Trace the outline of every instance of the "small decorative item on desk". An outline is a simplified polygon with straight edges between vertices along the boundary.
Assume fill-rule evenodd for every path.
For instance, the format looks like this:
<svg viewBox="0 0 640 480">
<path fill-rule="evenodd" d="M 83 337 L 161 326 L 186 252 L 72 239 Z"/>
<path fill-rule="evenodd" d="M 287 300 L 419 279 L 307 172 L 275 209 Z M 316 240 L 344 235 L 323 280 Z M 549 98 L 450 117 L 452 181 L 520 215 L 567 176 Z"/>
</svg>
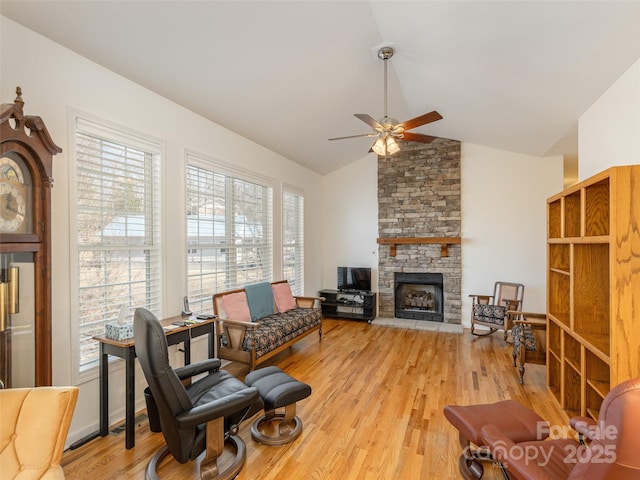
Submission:
<svg viewBox="0 0 640 480">
<path fill-rule="evenodd" d="M 117 322 L 105 324 L 105 336 L 110 339 L 119 341 L 131 338 L 134 336 L 133 323 L 124 321 L 127 314 L 128 307 L 124 303 L 120 309 L 120 313 Z"/>
</svg>

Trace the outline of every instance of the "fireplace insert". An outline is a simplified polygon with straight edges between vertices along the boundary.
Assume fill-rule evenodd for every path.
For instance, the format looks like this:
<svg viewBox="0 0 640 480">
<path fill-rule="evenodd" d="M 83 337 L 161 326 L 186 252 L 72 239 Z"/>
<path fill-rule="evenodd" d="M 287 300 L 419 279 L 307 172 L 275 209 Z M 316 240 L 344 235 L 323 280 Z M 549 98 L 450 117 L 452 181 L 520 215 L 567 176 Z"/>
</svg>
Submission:
<svg viewBox="0 0 640 480">
<path fill-rule="evenodd" d="M 395 272 L 395 317 L 400 318 L 441 322 L 444 322 L 444 314 L 443 275 L 440 273 L 413 273 Z"/>
</svg>

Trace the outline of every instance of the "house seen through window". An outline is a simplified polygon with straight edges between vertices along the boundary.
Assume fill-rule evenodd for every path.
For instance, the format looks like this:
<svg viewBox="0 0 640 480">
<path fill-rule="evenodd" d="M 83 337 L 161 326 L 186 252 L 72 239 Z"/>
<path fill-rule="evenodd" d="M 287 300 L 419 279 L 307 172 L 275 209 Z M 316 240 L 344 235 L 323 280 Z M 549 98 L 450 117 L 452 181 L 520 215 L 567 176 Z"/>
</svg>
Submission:
<svg viewBox="0 0 640 480">
<path fill-rule="evenodd" d="M 213 313 L 212 295 L 217 292 L 238 288 L 248 284 L 272 280 L 273 247 L 272 234 L 272 187 L 257 180 L 243 177 L 189 157 L 187 171 L 187 258 L 188 292 L 191 310 L 200 313 Z"/>
</svg>

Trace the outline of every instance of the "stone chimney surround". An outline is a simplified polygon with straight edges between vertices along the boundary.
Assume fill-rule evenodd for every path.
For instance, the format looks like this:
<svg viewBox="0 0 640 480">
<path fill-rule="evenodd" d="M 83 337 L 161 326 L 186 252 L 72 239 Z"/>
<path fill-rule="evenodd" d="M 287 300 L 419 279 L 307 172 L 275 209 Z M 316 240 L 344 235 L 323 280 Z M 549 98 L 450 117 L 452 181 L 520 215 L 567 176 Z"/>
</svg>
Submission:
<svg viewBox="0 0 640 480">
<path fill-rule="evenodd" d="M 394 318 L 394 279 L 396 272 L 413 273 L 442 273 L 444 278 L 444 323 L 461 324 L 461 205 L 460 142 L 448 139 L 439 138 L 429 144 L 410 142 L 400 142 L 400 152 L 390 157 L 378 157 L 378 203 L 379 263 L 378 282 L 379 316 Z"/>
</svg>

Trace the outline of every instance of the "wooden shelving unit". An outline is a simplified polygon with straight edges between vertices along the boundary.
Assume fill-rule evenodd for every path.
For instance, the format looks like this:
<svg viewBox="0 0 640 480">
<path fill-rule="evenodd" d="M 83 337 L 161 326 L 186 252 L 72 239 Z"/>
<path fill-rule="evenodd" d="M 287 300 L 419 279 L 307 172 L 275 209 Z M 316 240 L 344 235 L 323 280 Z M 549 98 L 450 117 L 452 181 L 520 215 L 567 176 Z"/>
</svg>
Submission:
<svg viewBox="0 0 640 480">
<path fill-rule="evenodd" d="M 547 386 L 568 416 L 579 415 L 597 417 L 602 401 L 613 386 L 640 374 L 640 165 L 610 168 L 548 199 L 547 260 Z"/>
</svg>

